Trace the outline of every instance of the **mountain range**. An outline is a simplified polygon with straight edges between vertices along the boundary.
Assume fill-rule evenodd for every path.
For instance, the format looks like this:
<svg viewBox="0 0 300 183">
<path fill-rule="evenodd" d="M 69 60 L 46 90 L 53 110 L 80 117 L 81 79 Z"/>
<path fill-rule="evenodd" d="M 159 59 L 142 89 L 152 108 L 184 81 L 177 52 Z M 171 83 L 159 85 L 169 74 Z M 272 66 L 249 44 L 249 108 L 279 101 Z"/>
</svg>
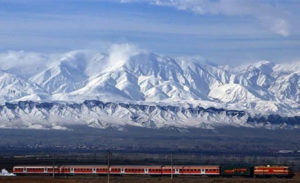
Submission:
<svg viewBox="0 0 300 183">
<path fill-rule="evenodd" d="M 251 64 L 234 67 L 222 66 L 206 62 L 200 59 L 183 57 L 169 57 L 127 47 L 120 47 L 116 46 L 104 53 L 86 50 L 79 50 L 61 54 L 41 54 L 21 52 L 10 52 L 0 55 L 0 101 L 1 127 L 43 128 L 44 127 L 63 128 L 61 124 L 82 123 L 97 127 L 132 125 L 151 127 L 163 127 L 167 126 L 186 127 L 197 127 L 210 128 L 216 125 L 224 124 L 248 126 L 258 126 L 263 123 L 265 127 L 270 116 L 279 116 L 281 126 L 291 119 L 296 127 L 300 114 L 300 61 L 286 64 L 277 64 L 267 61 L 261 61 Z M 90 101 L 98 102 L 97 107 L 86 107 Z M 188 110 L 199 111 L 195 113 Z M 212 110 L 215 115 L 210 115 Z M 163 110 L 164 106 L 169 110 Z"/>
</svg>

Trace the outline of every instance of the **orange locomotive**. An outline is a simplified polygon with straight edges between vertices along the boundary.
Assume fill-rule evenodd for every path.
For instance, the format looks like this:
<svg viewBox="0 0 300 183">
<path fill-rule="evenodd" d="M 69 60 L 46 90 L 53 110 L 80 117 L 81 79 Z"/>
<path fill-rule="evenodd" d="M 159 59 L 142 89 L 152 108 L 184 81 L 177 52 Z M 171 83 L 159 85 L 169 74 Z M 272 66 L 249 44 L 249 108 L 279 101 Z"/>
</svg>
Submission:
<svg viewBox="0 0 300 183">
<path fill-rule="evenodd" d="M 268 177 L 272 176 L 281 177 L 292 177 L 294 174 L 292 170 L 287 166 L 272 166 L 268 165 L 266 166 L 255 166 L 254 169 L 254 175 L 257 177 Z"/>
</svg>

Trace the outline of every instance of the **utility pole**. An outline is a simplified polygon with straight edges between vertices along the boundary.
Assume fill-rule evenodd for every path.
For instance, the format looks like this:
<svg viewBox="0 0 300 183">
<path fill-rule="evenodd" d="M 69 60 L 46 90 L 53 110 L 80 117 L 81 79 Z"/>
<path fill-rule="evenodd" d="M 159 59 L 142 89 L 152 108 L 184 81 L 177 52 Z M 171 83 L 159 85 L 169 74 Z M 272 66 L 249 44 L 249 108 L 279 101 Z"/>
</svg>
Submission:
<svg viewBox="0 0 300 183">
<path fill-rule="evenodd" d="M 52 176 L 54 179 L 55 175 L 55 164 L 54 159 L 55 157 L 53 153 L 52 162 Z"/>
<path fill-rule="evenodd" d="M 107 153 L 107 166 L 108 168 L 107 173 L 108 171 L 107 176 L 107 183 L 110 183 L 110 163 L 111 153 L 109 150 Z"/>
<path fill-rule="evenodd" d="M 171 182 L 173 182 L 173 153 L 171 153 Z"/>
</svg>

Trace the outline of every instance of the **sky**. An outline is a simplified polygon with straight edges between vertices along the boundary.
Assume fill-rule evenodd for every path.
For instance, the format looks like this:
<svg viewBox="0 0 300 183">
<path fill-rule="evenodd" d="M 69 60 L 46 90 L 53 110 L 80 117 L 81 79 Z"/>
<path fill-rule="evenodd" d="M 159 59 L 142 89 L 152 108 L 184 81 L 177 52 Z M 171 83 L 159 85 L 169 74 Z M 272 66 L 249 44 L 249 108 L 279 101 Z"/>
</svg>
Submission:
<svg viewBox="0 0 300 183">
<path fill-rule="evenodd" d="M 49 53 L 64 52 L 79 49 L 87 49 L 100 50 L 107 46 L 112 44 L 129 43 L 141 48 L 155 53 L 172 56 L 200 56 L 214 63 L 221 64 L 236 65 L 242 63 L 255 62 L 261 60 L 268 60 L 279 63 L 300 60 L 300 10 L 300 0 L 294 0 L 0 0 L 0 52 L 6 52 L 10 50 L 33 52 L 44 52 Z"/>
</svg>

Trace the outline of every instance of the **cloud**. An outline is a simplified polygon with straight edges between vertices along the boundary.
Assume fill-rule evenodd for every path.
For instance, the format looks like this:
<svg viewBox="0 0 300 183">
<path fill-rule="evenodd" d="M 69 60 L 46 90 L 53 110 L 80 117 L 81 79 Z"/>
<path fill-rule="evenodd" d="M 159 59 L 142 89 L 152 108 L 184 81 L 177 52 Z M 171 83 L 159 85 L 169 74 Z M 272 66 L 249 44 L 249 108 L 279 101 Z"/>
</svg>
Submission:
<svg viewBox="0 0 300 183">
<path fill-rule="evenodd" d="M 262 27 L 282 36 L 288 36 L 290 33 L 290 27 L 284 11 L 270 3 L 273 1 L 249 0 L 120 0 L 121 3 L 142 2 L 160 6 L 167 6 L 174 7 L 180 10 L 192 11 L 192 12 L 203 15 L 207 14 L 214 15 L 237 16 L 249 16 L 254 17 L 261 22 Z"/>
<path fill-rule="evenodd" d="M 59 54 L 48 54 L 32 52 L 18 51 L 6 51 L 8 52 L 4 52 L 0 53 L 0 70 L 8 71 L 12 73 L 17 75 L 21 75 L 24 77 L 28 77 L 33 74 L 39 72 L 44 69 L 55 60 L 59 58 Z"/>
<path fill-rule="evenodd" d="M 114 68 L 118 68 L 125 64 L 130 58 L 131 57 L 138 54 L 142 52 L 146 52 L 147 51 L 143 50 L 132 44 L 126 43 L 122 44 L 112 44 L 108 51 L 108 62 L 106 66 L 106 69 L 109 70 L 113 70 Z"/>
</svg>

